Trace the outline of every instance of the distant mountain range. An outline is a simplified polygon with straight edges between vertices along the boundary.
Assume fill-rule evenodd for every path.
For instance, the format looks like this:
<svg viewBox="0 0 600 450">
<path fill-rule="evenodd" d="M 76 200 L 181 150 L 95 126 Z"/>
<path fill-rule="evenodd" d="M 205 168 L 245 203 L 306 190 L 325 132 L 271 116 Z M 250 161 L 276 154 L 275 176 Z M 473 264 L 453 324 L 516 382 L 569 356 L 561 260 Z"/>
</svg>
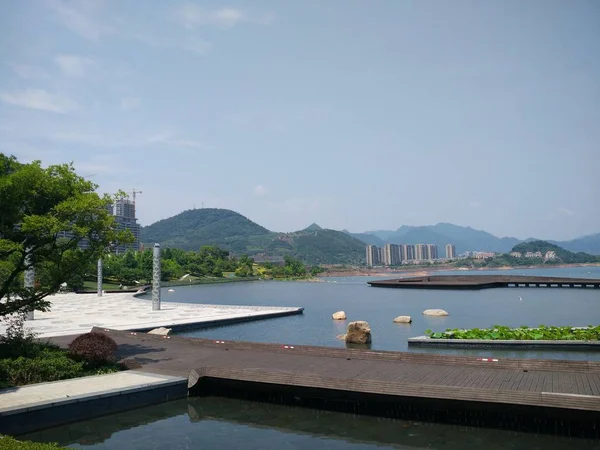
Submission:
<svg viewBox="0 0 600 450">
<path fill-rule="evenodd" d="M 459 226 L 447 223 L 439 223 L 431 226 L 402 226 L 395 231 L 387 230 L 369 231 L 362 233 L 347 233 L 367 244 L 382 246 L 386 243 L 401 244 L 409 244 L 428 243 L 438 245 L 440 253 L 443 255 L 445 244 L 454 244 L 458 253 L 470 251 L 509 252 L 514 246 L 524 242 L 538 241 L 535 237 L 524 240 L 512 237 L 497 237 L 487 232 L 467 227 Z M 574 252 L 583 252 L 591 254 L 600 254 L 600 233 L 587 236 L 567 241 L 546 241 Z"/>
<path fill-rule="evenodd" d="M 314 223 L 303 230 L 290 233 L 279 233 L 270 231 L 236 212 L 223 209 L 213 209 L 205 208 L 185 211 L 172 217 L 141 228 L 141 242 L 149 244 L 157 242 L 164 246 L 189 250 L 196 250 L 205 245 L 215 245 L 228 250 L 238 255 L 245 254 L 256 257 L 282 257 L 288 254 L 309 264 L 358 264 L 365 260 L 365 244 L 358 239 L 340 231 L 324 229 Z"/>
<path fill-rule="evenodd" d="M 429 226 L 402 226 L 395 231 L 384 230 L 355 233 L 325 229 L 314 223 L 302 230 L 290 233 L 273 232 L 265 228 L 236 212 L 230 210 L 205 208 L 185 211 L 172 217 L 141 228 L 141 241 L 148 245 L 157 242 L 164 246 L 189 250 L 197 250 L 204 245 L 217 245 L 238 255 L 245 254 L 258 258 L 280 258 L 287 254 L 310 264 L 357 264 L 365 262 L 365 244 L 382 246 L 386 243 L 403 244 L 417 244 L 422 243 L 438 245 L 440 256 L 444 255 L 445 244 L 454 244 L 458 253 L 469 251 L 509 252 L 515 245 L 536 240 L 532 238 L 523 241 L 513 237 L 499 238 L 487 232 L 446 223 Z M 571 251 L 600 255 L 600 233 L 568 241 L 547 241 Z"/>
</svg>

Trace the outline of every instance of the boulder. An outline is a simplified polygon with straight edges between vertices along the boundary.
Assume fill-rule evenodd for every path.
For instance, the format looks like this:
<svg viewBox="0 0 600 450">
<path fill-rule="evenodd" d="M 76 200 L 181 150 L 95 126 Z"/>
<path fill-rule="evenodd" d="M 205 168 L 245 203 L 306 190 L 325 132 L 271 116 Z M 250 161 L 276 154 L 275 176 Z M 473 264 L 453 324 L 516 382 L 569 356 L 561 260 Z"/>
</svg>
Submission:
<svg viewBox="0 0 600 450">
<path fill-rule="evenodd" d="M 338 311 L 333 314 L 332 317 L 333 320 L 346 320 L 347 318 L 346 313 L 343 311 Z"/>
<path fill-rule="evenodd" d="M 341 335 L 337 335 L 336 338 L 340 340 L 345 340 L 346 338 L 346 334 L 339 334 Z"/>
<path fill-rule="evenodd" d="M 432 316 L 448 316 L 449 314 L 448 312 L 442 309 L 428 309 L 424 311 L 423 310 L 423 315 Z"/>
<path fill-rule="evenodd" d="M 166 336 L 170 334 L 171 330 L 170 328 L 160 327 L 158 328 L 156 328 L 148 332 L 148 334 L 150 334 Z"/>
<path fill-rule="evenodd" d="M 409 316 L 398 316 L 392 321 L 395 323 L 411 323 L 412 321 L 411 317 Z"/>
<path fill-rule="evenodd" d="M 347 331 L 345 338 L 345 343 L 364 344 L 371 343 L 371 330 L 368 322 L 364 321 L 356 321 L 348 324 Z"/>
</svg>

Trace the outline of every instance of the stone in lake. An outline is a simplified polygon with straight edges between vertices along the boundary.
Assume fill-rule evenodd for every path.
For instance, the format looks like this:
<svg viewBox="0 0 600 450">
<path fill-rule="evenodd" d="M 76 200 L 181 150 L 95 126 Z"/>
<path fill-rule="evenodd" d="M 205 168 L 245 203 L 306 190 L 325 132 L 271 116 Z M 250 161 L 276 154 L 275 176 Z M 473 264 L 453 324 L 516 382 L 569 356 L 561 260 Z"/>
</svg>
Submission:
<svg viewBox="0 0 600 450">
<path fill-rule="evenodd" d="M 332 317 L 333 320 L 346 320 L 347 318 L 346 313 L 343 311 L 338 311 L 333 314 Z"/>
<path fill-rule="evenodd" d="M 340 340 L 345 340 L 346 338 L 346 334 L 339 334 L 341 335 L 337 335 L 336 338 Z"/>
<path fill-rule="evenodd" d="M 448 316 L 449 314 L 448 312 L 442 309 L 428 309 L 424 311 L 423 310 L 423 315 L 432 316 Z"/>
<path fill-rule="evenodd" d="M 150 334 L 166 336 L 170 334 L 171 330 L 170 328 L 160 327 L 158 328 L 156 328 L 148 332 L 148 334 Z"/>
<path fill-rule="evenodd" d="M 398 316 L 392 321 L 395 323 L 411 323 L 412 321 L 411 317 L 409 316 Z"/>
<path fill-rule="evenodd" d="M 356 321 L 348 324 L 347 331 L 345 338 L 345 343 L 364 344 L 371 343 L 371 330 L 368 322 L 364 321 Z"/>
</svg>

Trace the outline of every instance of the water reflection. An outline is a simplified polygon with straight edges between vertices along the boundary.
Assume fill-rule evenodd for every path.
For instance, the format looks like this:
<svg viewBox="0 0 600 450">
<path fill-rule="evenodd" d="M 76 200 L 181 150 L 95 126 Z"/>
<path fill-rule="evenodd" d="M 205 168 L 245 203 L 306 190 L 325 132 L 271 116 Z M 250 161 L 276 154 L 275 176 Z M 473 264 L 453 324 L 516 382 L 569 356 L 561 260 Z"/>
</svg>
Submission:
<svg viewBox="0 0 600 450">
<path fill-rule="evenodd" d="M 207 397 L 186 399 L 113 415 L 34 433 L 23 438 L 38 441 L 51 441 L 74 448 L 99 449 L 182 449 L 201 448 L 270 449 L 291 448 L 364 449 L 377 448 L 430 449 L 449 450 L 471 448 L 500 449 L 555 450 L 576 448 L 582 450 L 600 449 L 600 443 L 596 441 L 486 429 L 371 417 L 232 399 Z"/>
</svg>

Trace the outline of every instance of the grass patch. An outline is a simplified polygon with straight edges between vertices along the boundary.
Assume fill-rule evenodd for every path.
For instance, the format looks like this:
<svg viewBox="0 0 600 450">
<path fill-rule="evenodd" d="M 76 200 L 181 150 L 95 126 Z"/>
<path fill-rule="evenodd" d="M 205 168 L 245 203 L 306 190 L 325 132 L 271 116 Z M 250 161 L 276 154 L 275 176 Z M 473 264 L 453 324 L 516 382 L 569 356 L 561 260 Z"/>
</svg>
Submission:
<svg viewBox="0 0 600 450">
<path fill-rule="evenodd" d="M 21 342 L 0 343 L 0 389 L 36 383 L 48 382 L 87 376 L 118 372 L 123 368 L 118 364 L 109 362 L 100 364 L 95 362 L 72 358 L 68 352 L 50 343 L 43 343 L 31 340 L 25 340 Z"/>
<path fill-rule="evenodd" d="M 97 281 L 95 280 L 86 280 L 83 285 L 83 289 L 86 291 L 97 291 Z M 115 283 L 103 281 L 103 290 L 118 290 L 121 288 L 120 287 L 119 283 Z M 129 286 L 131 289 L 131 287 L 135 287 L 138 285 L 133 285 L 135 286 Z"/>
<path fill-rule="evenodd" d="M 60 447 L 55 443 L 41 443 L 29 441 L 19 441 L 9 436 L 0 436 L 0 448 L 4 450 L 48 450 L 65 449 L 65 447 Z"/>
<path fill-rule="evenodd" d="M 522 326 L 518 328 L 512 328 L 505 326 L 495 325 L 490 328 L 478 329 L 480 328 L 468 329 L 448 329 L 444 332 L 434 332 L 426 329 L 425 334 L 433 339 L 469 339 L 492 340 L 579 340 L 585 341 L 600 340 L 600 326 L 588 326 L 587 328 L 571 327 L 566 326 L 562 327 L 541 325 L 535 328 L 530 328 L 526 326 Z"/>
</svg>

